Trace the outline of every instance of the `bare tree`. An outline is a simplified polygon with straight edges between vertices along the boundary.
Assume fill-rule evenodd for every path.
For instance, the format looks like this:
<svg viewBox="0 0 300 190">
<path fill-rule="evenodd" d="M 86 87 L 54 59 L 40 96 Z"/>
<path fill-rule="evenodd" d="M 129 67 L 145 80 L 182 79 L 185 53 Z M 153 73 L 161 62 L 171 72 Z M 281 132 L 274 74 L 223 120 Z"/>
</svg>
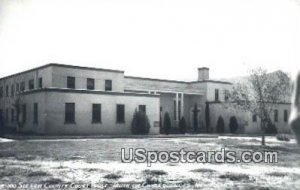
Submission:
<svg viewBox="0 0 300 190">
<path fill-rule="evenodd" d="M 250 71 L 250 75 L 246 83 L 239 83 L 234 86 L 230 96 L 231 101 L 232 105 L 237 107 L 245 111 L 249 111 L 253 115 L 255 115 L 260 118 L 260 124 L 262 131 L 262 145 L 265 145 L 265 136 L 267 127 L 270 122 L 271 124 L 271 119 L 270 115 L 274 112 L 274 107 L 279 103 L 285 102 L 291 91 L 290 78 L 286 73 L 279 71 L 272 73 L 268 74 L 263 68 L 258 68 Z"/>
</svg>

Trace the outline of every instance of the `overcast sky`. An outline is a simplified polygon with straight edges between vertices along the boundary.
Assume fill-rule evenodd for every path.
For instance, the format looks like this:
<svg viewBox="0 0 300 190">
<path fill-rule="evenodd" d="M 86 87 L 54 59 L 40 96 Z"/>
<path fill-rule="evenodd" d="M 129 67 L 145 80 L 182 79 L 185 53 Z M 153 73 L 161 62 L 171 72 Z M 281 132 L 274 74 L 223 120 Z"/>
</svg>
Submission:
<svg viewBox="0 0 300 190">
<path fill-rule="evenodd" d="M 195 80 L 197 76 L 197 67 L 209 67 L 211 78 L 225 78 L 245 75 L 248 69 L 260 66 L 264 67 L 270 71 L 281 69 L 294 75 L 300 68 L 300 3 L 296 0 L 156 0 L 0 0 L 0 77 L 52 62 L 95 67 L 125 70 L 126 75 L 182 80 Z"/>
</svg>

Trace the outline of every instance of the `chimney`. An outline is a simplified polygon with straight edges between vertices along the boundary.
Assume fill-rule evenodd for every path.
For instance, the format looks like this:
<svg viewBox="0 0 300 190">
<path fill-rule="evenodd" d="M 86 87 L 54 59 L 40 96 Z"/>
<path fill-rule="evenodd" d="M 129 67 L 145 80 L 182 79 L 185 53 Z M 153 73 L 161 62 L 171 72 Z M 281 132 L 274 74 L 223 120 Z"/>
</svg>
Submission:
<svg viewBox="0 0 300 190">
<path fill-rule="evenodd" d="M 205 67 L 200 67 L 202 68 L 198 68 L 198 81 L 210 80 L 209 79 L 209 68 Z"/>
</svg>

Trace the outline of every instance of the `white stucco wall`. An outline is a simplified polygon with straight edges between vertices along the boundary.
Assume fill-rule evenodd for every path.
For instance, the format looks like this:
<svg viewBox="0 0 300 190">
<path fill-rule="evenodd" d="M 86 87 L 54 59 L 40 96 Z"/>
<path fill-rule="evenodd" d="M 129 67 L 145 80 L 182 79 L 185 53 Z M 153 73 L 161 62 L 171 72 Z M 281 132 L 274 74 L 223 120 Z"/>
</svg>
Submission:
<svg viewBox="0 0 300 190">
<path fill-rule="evenodd" d="M 52 83 L 52 87 L 61 88 L 67 88 L 67 78 L 68 76 L 75 77 L 75 88 L 78 89 L 87 89 L 87 78 L 91 78 L 95 80 L 95 90 L 100 90 L 104 91 L 105 89 L 105 80 L 112 80 L 112 91 L 119 92 L 124 92 L 124 73 L 120 72 L 104 71 L 97 70 L 83 69 L 75 68 L 69 67 L 71 68 L 56 66 L 52 66 L 52 70 L 53 70 L 52 74 L 53 78 Z"/>
<path fill-rule="evenodd" d="M 159 97 L 154 97 L 127 95 L 93 94 L 77 93 L 52 92 L 47 92 L 47 103 L 46 134 L 78 134 L 82 135 L 87 134 L 91 135 L 106 134 L 131 134 L 131 123 L 135 109 L 137 109 L 139 105 L 146 105 L 146 112 L 151 126 L 150 130 L 150 134 L 159 134 L 159 125 L 154 128 L 154 122 L 159 122 Z M 75 116 L 76 124 L 65 124 L 65 103 L 75 103 Z M 101 104 L 102 114 L 102 124 L 92 124 L 92 105 L 93 103 Z M 125 123 L 116 123 L 116 104 L 125 104 Z"/>
</svg>

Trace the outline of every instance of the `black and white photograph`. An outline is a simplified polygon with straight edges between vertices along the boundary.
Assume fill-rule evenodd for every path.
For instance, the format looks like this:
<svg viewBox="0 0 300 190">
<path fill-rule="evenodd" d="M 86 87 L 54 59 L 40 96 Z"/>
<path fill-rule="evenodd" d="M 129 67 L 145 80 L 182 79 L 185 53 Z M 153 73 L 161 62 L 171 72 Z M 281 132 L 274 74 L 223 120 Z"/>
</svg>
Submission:
<svg viewBox="0 0 300 190">
<path fill-rule="evenodd" d="M 300 189 L 300 0 L 0 0 L 0 189 L 7 190 L 152 190 L 192 190 L 196 189 L 213 190 L 295 190 Z"/>
</svg>

